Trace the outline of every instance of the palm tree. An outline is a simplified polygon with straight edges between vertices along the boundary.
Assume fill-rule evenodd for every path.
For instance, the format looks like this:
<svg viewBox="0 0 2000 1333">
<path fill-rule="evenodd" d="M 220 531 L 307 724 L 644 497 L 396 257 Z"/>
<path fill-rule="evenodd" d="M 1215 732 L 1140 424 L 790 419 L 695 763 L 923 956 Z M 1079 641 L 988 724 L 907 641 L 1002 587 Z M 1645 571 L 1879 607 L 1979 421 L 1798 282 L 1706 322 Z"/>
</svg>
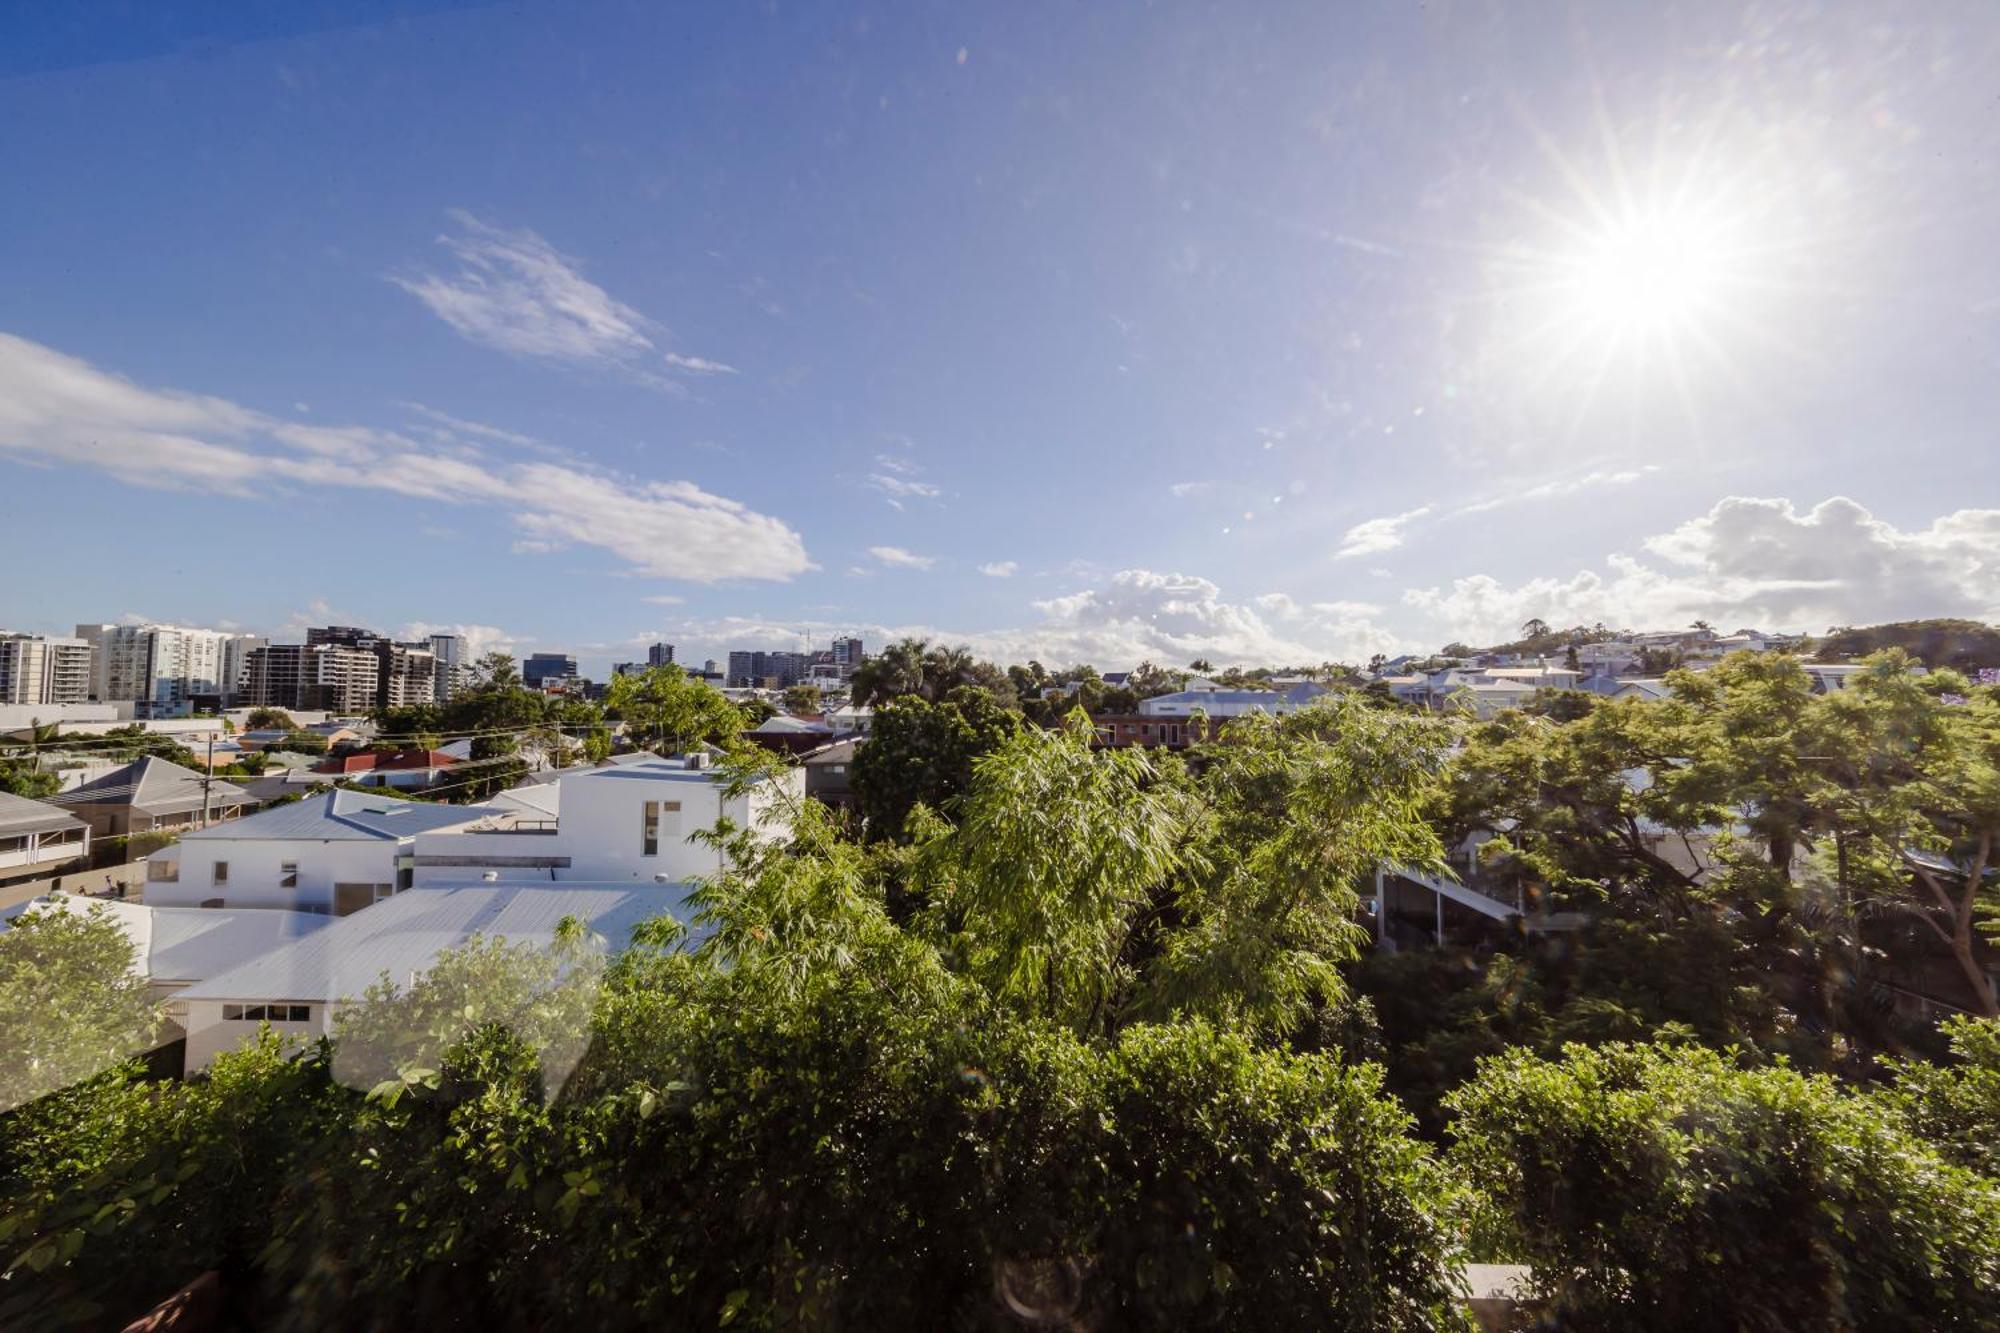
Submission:
<svg viewBox="0 0 2000 1333">
<path fill-rule="evenodd" d="M 878 656 L 869 659 L 856 668 L 850 680 L 851 697 L 857 706 L 869 706 L 885 703 L 902 695 L 921 692 L 924 688 L 927 641 L 916 638 L 907 638 L 891 644 Z"/>
<path fill-rule="evenodd" d="M 946 696 L 953 689 L 972 680 L 978 663 L 968 648 L 962 645 L 939 645 L 923 655 L 921 671 L 922 681 L 922 693 L 933 702 Z"/>
</svg>

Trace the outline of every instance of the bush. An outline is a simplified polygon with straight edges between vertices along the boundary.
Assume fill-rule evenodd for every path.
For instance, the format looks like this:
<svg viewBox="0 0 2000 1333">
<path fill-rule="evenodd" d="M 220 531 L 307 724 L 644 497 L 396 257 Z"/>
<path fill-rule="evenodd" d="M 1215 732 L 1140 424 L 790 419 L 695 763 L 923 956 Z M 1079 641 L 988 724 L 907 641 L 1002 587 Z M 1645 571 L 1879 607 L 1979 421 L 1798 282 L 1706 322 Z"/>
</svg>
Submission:
<svg viewBox="0 0 2000 1333">
<path fill-rule="evenodd" d="M 1516 1050 L 1483 1062 L 1478 1077 L 1446 1100 L 1454 1114 L 1452 1161 L 1485 1200 L 1479 1238 L 1498 1257 L 1530 1263 L 1557 1316 L 1591 1327 L 1673 1330 L 1717 1328 L 1796 1330 L 1992 1328 L 2000 1319 L 2000 1186 L 1943 1160 L 1866 1098 L 1783 1067 L 1743 1070 L 1722 1053 L 1691 1047 L 1615 1045 L 1601 1048 L 1568 1047 L 1557 1062 Z"/>
<path fill-rule="evenodd" d="M 1882 1101 L 1898 1114 L 1915 1133 L 1933 1143 L 1947 1158 L 1992 1177 L 2000 1178 L 2000 1020 L 1958 1016 L 1942 1024 L 1940 1031 L 1949 1041 L 1955 1064 L 1935 1065 L 1919 1061 L 1890 1061 L 1895 1083 L 1879 1094 Z"/>
</svg>

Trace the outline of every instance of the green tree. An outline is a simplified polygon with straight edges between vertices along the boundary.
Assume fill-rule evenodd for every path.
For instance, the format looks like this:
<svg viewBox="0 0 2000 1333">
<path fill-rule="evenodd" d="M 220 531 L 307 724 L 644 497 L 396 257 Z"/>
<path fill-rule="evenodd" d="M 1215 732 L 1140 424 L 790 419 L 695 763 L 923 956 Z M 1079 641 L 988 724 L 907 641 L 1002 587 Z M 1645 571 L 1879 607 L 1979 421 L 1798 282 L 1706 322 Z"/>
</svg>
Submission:
<svg viewBox="0 0 2000 1333">
<path fill-rule="evenodd" d="M 949 810 L 952 801 L 971 786 L 973 761 L 1018 733 L 1019 717 L 999 707 L 985 691 L 965 690 L 935 704 L 915 695 L 902 695 L 877 708 L 869 740 L 857 750 L 851 780 L 871 838 L 902 838 L 909 813 L 920 803 L 934 810 Z"/>
<path fill-rule="evenodd" d="M 0 1033 L 6 1047 L 0 1057 L 0 1112 L 98 1074 L 151 1047 L 161 1016 L 149 999 L 133 943 L 109 908 L 69 899 L 63 905 L 34 909 L 19 916 L 0 935 Z"/>
<path fill-rule="evenodd" d="M 296 730 L 299 726 L 289 713 L 280 708 L 266 706 L 252 709 L 246 720 L 246 730 L 278 730 L 289 732 Z"/>
<path fill-rule="evenodd" d="M 822 694 L 818 686 L 810 683 L 799 683 L 787 688 L 783 695 L 784 711 L 794 716 L 814 716 L 822 712 Z"/>
<path fill-rule="evenodd" d="M 624 722 L 628 734 L 638 746 L 671 754 L 702 743 L 725 744 L 744 729 L 745 715 L 719 691 L 690 677 L 678 666 L 669 664 L 615 677 L 610 685 L 605 706 L 608 715 Z"/>
<path fill-rule="evenodd" d="M 1615 1045 L 1594 1049 L 1572 1045 L 1556 1063 L 1520 1050 L 1487 1060 L 1476 1079 L 1451 1095 L 1453 1162 L 1485 1202 L 1475 1249 L 1529 1263 L 1555 1318 L 1584 1327 L 1673 1330 L 1704 1328 L 1817 1329 L 1990 1327 L 2000 1320 L 2000 1183 L 1947 1163 L 1867 1099 L 1785 1068 L 1741 1070 L 1725 1054 L 1698 1048 Z"/>
</svg>

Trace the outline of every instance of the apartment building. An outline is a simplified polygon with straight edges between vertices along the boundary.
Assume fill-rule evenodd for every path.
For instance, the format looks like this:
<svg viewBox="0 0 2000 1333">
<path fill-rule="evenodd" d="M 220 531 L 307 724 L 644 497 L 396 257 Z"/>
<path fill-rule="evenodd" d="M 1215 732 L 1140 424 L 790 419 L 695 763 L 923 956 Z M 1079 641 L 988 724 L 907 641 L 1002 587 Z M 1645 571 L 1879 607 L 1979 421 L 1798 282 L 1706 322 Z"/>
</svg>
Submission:
<svg viewBox="0 0 2000 1333">
<path fill-rule="evenodd" d="M 48 705 L 85 703 L 89 697 L 92 651 L 89 641 L 79 637 L 56 637 L 18 633 L 0 633 L 0 705 Z"/>
</svg>

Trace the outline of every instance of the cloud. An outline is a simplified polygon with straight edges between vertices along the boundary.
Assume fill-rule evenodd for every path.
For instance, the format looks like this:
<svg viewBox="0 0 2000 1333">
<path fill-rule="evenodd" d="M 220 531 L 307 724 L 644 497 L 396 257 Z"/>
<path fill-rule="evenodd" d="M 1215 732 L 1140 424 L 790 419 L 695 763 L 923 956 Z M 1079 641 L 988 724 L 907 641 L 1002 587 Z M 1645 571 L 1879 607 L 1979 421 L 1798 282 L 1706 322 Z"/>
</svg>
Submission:
<svg viewBox="0 0 2000 1333">
<path fill-rule="evenodd" d="M 672 368 L 696 375 L 736 375 L 740 373 L 736 368 L 724 363 L 696 356 L 691 357 L 669 352 L 663 355 L 664 362 Z"/>
<path fill-rule="evenodd" d="M 1409 589 L 1403 601 L 1440 623 L 1445 637 L 1480 643 L 1510 637 L 1532 616 L 1560 625 L 1602 623 L 1638 629 L 1679 626 L 1698 618 L 1737 627 L 1816 630 L 1828 625 L 1943 616 L 2000 617 L 2000 509 L 1958 510 L 1917 529 L 1901 530 L 1849 499 L 1835 496 L 1802 513 L 1789 500 L 1728 497 L 1698 517 L 1641 543 L 1651 560 L 1615 553 L 1604 562 L 1608 573 L 1585 569 L 1566 578 L 1540 577 L 1510 587 L 1485 574 L 1458 579 L 1448 588 Z"/>
<path fill-rule="evenodd" d="M 427 420 L 444 433 L 473 437 L 492 442 L 539 450 L 548 449 L 547 445 L 531 436 L 452 415 L 415 401 L 405 401 L 401 406 Z"/>
<path fill-rule="evenodd" d="M 1009 578 L 1018 572 L 1019 567 L 1018 562 L 1008 560 L 979 564 L 978 569 L 979 573 L 988 577 L 997 578 Z"/>
<path fill-rule="evenodd" d="M 668 606 L 684 604 L 686 599 L 681 596 L 669 594 L 647 595 L 640 599 L 649 604 Z"/>
<path fill-rule="evenodd" d="M 141 387 L 65 354 L 12 335 L 0 334 L 0 454 L 22 462 L 86 466 L 134 485 L 240 497 L 266 496 L 286 489 L 384 492 L 441 504 L 486 506 L 509 514 L 523 541 L 548 549 L 571 544 L 608 550 L 639 574 L 709 583 L 731 578 L 785 580 L 813 568 L 798 533 L 781 521 L 687 482 L 643 480 L 562 462 L 509 458 L 455 437 L 454 449 L 376 428 L 307 425 L 271 416 L 215 397 Z"/>
<path fill-rule="evenodd" d="M 1343 536 L 1335 558 L 1348 558 L 1399 548 L 1403 543 L 1403 526 L 1430 513 L 1433 507 L 1428 504 L 1396 515 L 1368 520 L 1352 526 Z"/>
<path fill-rule="evenodd" d="M 455 634 L 466 640 L 466 660 L 470 662 L 489 652 L 498 651 L 514 654 L 520 646 L 535 642 L 534 638 L 513 633 L 498 627 L 479 624 L 447 624 L 416 621 L 405 623 L 398 632 L 398 638 L 405 641 L 427 640 L 432 634 Z"/>
<path fill-rule="evenodd" d="M 903 501 L 912 499 L 935 500 L 942 496 L 941 489 L 933 484 L 917 479 L 918 466 L 910 460 L 889 454 L 878 454 L 875 458 L 876 470 L 869 474 L 866 484 L 884 495 L 886 502 L 893 508 L 900 510 L 904 508 Z"/>
<path fill-rule="evenodd" d="M 1126 569 L 1093 588 L 1035 603 L 1038 618 L 1027 625 L 990 629 L 912 624 L 775 621 L 746 617 L 683 621 L 665 628 L 687 657 L 719 656 L 731 647 L 795 646 L 802 631 L 821 643 L 838 633 L 859 633 L 872 650 L 903 636 L 967 645 L 980 655 L 1006 664 L 1034 659 L 1055 667 L 1087 662 L 1108 670 L 1144 661 L 1180 666 L 1202 657 L 1220 665 L 1309 665 L 1328 660 L 1363 661 L 1377 651 L 1392 654 L 1421 647 L 1380 627 L 1368 618 L 1380 608 L 1330 602 L 1297 608 L 1299 616 L 1278 631 L 1257 607 L 1228 602 L 1214 582 L 1192 575 Z"/>
<path fill-rule="evenodd" d="M 437 273 L 390 277 L 467 340 L 518 356 L 574 364 L 627 365 L 636 356 L 653 350 L 657 325 L 581 275 L 578 262 L 562 254 L 532 230 L 510 230 L 486 224 L 463 210 L 450 213 L 459 230 L 436 238 L 460 261 L 456 272 L 448 276 Z"/>
<path fill-rule="evenodd" d="M 1204 493 L 1212 488 L 1213 482 L 1206 480 L 1175 482 L 1168 487 L 1170 494 L 1177 498 L 1185 498 Z"/>
<path fill-rule="evenodd" d="M 1578 475 L 1544 482 L 1518 490 L 1513 490 L 1455 507 L 1449 512 L 1452 517 L 1487 512 L 1523 501 L 1562 497 L 1597 488 L 1629 484 L 1661 470 L 1659 465 L 1648 464 L 1637 467 L 1617 469 L 1597 469 Z"/>
<path fill-rule="evenodd" d="M 935 562 L 934 557 L 918 555 L 896 546 L 870 546 L 867 553 L 885 566 L 919 570 L 928 570 Z"/>
</svg>

